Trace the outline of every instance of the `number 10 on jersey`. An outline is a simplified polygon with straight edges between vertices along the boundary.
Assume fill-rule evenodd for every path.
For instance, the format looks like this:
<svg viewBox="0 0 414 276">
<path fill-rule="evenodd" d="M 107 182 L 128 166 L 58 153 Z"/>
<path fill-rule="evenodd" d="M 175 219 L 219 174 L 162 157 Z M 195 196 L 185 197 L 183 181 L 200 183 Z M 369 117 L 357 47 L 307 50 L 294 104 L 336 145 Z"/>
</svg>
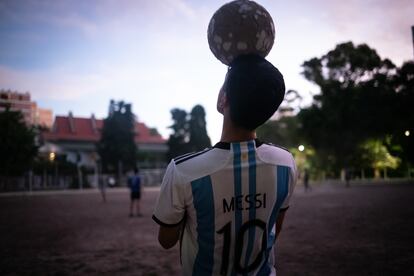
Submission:
<svg viewBox="0 0 414 276">
<path fill-rule="evenodd" d="M 250 220 L 243 224 L 238 231 L 235 236 L 234 268 L 235 272 L 240 273 L 247 273 L 252 271 L 256 269 L 260 264 L 263 258 L 267 246 L 266 223 L 258 219 L 253 219 L 255 220 Z M 241 264 L 241 260 L 244 243 L 244 238 L 245 234 L 250 232 L 248 230 L 252 228 L 252 227 L 261 229 L 263 233 L 261 248 L 254 261 L 246 266 Z M 223 234 L 223 239 L 222 262 L 220 271 L 221 275 L 226 275 L 229 267 L 230 246 L 232 239 L 231 231 L 232 227 L 232 223 L 228 222 L 216 233 Z"/>
</svg>

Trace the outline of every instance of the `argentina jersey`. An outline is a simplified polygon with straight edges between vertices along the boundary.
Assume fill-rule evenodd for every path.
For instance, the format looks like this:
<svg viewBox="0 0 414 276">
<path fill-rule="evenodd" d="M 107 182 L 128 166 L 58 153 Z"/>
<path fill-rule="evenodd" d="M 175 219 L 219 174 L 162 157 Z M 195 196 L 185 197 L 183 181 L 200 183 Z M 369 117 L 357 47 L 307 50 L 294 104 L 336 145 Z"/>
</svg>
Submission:
<svg viewBox="0 0 414 276">
<path fill-rule="evenodd" d="M 183 222 L 184 226 L 180 246 L 183 275 L 275 275 L 275 262 L 272 249 L 275 242 L 275 225 L 279 213 L 287 209 L 296 181 L 296 167 L 291 153 L 279 147 L 262 143 L 257 140 L 243 142 L 231 143 L 220 142 L 212 148 L 196 153 L 186 155 L 173 159 L 168 167 L 162 183 L 158 200 L 152 218 L 159 224 L 165 226 L 175 226 Z"/>
</svg>

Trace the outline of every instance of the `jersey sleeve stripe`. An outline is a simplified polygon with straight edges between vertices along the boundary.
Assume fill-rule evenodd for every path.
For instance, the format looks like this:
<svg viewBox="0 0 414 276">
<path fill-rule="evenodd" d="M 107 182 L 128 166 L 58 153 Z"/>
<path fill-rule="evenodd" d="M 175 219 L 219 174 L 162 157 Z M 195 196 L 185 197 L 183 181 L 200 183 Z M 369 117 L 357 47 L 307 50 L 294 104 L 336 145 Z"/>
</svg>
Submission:
<svg viewBox="0 0 414 276">
<path fill-rule="evenodd" d="M 195 152 L 191 152 L 178 156 L 174 158 L 174 161 L 177 162 L 181 160 L 189 157 L 193 155 L 197 155 L 207 151 L 211 148 L 207 148 L 201 151 Z"/>
<path fill-rule="evenodd" d="M 198 156 L 207 152 L 211 150 L 211 148 L 210 148 L 208 149 L 207 149 L 203 151 L 196 153 L 190 155 L 182 158 L 178 160 L 174 160 L 176 165 L 177 165 L 188 160 Z"/>
<path fill-rule="evenodd" d="M 184 219 L 184 217 L 177 223 L 170 224 L 166 223 L 165 223 L 160 220 L 154 215 L 153 214 L 152 218 L 156 223 L 162 226 L 167 227 L 175 227 L 181 224 L 181 223 Z"/>
<path fill-rule="evenodd" d="M 212 186 L 212 182 L 210 176 L 207 176 L 191 182 L 191 186 L 192 190 L 194 207 L 196 211 L 197 223 L 197 242 L 199 246 L 197 254 L 194 262 L 193 271 L 193 275 L 212 275 L 214 260 L 215 234 L 215 215 L 214 198 Z"/>
<path fill-rule="evenodd" d="M 177 161 L 184 158 L 188 156 L 197 153 L 195 152 L 191 152 L 181 155 L 178 156 L 174 158 L 173 157 L 174 161 Z"/>
</svg>

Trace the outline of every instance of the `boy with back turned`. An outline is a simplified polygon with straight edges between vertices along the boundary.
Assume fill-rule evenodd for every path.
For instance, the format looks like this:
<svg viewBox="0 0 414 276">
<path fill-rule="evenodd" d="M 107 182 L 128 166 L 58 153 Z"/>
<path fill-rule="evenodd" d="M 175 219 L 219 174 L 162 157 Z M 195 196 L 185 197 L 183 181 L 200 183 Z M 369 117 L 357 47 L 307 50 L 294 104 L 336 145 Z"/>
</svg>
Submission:
<svg viewBox="0 0 414 276">
<path fill-rule="evenodd" d="M 283 222 L 296 181 L 296 166 L 291 153 L 282 148 L 259 141 L 256 137 L 255 129 L 267 121 L 276 111 L 283 99 L 285 91 L 283 76 L 272 64 L 262 57 L 254 55 L 241 55 L 231 63 L 217 101 L 217 109 L 223 116 L 223 125 L 221 139 L 214 147 L 195 153 L 191 153 L 175 158 L 170 162 L 163 180 L 159 197 L 152 217 L 159 225 L 158 241 L 166 249 L 173 247 L 180 240 L 181 259 L 183 275 L 276 275 L 275 260 L 273 254 L 273 246 L 281 230 Z"/>
</svg>

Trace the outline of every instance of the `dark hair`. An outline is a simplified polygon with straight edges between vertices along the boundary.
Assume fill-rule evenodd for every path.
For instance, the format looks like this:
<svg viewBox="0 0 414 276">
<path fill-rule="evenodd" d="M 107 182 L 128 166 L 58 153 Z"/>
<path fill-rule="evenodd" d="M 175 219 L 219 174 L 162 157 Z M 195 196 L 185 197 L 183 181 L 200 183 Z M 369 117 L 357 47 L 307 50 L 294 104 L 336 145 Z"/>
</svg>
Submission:
<svg viewBox="0 0 414 276">
<path fill-rule="evenodd" d="M 230 117 L 234 124 L 240 127 L 250 130 L 254 130 L 268 120 L 275 112 L 283 100 L 285 92 L 285 86 L 282 74 L 280 73 L 278 69 L 265 59 L 259 56 L 253 55 L 243 55 L 236 58 L 231 64 L 227 76 L 224 87 L 229 104 L 230 112 Z"/>
</svg>

